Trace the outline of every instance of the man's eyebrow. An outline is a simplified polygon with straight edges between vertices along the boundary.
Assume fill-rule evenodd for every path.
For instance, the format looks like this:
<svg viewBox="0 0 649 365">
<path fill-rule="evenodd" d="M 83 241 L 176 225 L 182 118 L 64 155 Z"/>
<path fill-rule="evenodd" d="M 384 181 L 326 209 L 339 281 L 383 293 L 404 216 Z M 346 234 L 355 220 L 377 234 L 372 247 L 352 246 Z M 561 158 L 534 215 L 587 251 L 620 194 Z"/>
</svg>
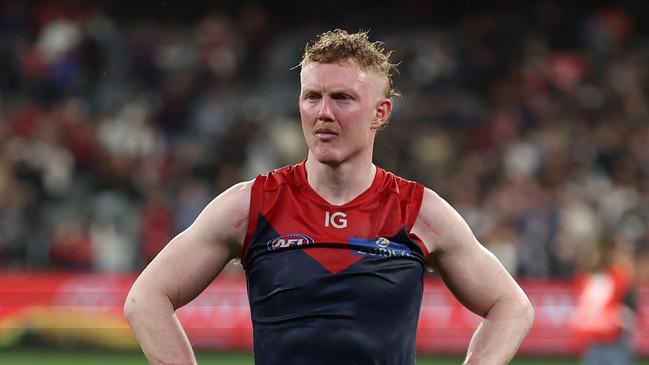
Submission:
<svg viewBox="0 0 649 365">
<path fill-rule="evenodd" d="M 307 94 L 309 93 L 320 94 L 321 92 L 322 91 L 310 88 L 304 88 L 306 89 L 302 89 L 300 94 Z"/>
<path fill-rule="evenodd" d="M 334 93 L 352 93 L 355 91 L 353 90 L 354 89 L 341 87 L 342 88 L 331 88 L 329 91 L 329 93 L 333 94 Z"/>
<path fill-rule="evenodd" d="M 328 89 L 324 91 L 324 93 L 329 95 L 338 94 L 344 94 L 357 95 L 357 92 L 351 88 L 345 87 L 334 87 Z M 301 94 L 310 93 L 322 94 L 323 90 L 319 88 L 308 87 L 304 87 L 306 88 L 301 89 Z"/>
</svg>

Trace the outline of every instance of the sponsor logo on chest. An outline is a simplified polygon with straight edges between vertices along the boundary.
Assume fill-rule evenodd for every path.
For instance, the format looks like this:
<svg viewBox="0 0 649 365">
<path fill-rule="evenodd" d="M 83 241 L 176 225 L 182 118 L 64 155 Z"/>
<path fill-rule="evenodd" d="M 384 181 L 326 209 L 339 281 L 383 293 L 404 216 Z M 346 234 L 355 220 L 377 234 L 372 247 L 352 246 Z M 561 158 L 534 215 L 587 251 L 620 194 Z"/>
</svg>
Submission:
<svg viewBox="0 0 649 365">
<path fill-rule="evenodd" d="M 325 211 L 325 217 L 324 226 L 329 227 L 331 226 L 338 229 L 342 229 L 348 227 L 347 215 L 342 212 L 335 212 L 331 213 L 330 211 Z"/>
<path fill-rule="evenodd" d="M 373 240 L 361 238 L 350 238 L 349 243 L 359 249 L 355 251 L 355 253 L 367 256 L 400 257 L 413 257 L 412 249 L 405 244 L 391 241 L 388 239 L 383 237 L 379 237 Z"/>
</svg>

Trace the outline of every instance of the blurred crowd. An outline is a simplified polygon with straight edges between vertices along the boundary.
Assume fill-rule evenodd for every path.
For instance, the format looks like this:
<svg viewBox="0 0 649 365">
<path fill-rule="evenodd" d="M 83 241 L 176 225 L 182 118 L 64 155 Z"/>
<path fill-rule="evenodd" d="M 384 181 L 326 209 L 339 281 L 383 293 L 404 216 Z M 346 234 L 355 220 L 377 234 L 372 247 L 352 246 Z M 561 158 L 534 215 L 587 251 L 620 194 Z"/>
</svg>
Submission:
<svg viewBox="0 0 649 365">
<path fill-rule="evenodd" d="M 209 200 L 233 184 L 279 166 L 300 162 L 306 154 L 297 108 L 300 69 L 292 69 L 299 61 L 306 42 L 330 26 L 314 24 L 281 25 L 264 6 L 241 6 L 235 11 L 208 10 L 189 22 L 169 22 L 146 16 L 119 17 L 96 4 L 44 2 L 0 1 L 0 271 L 64 270 L 126 272 L 139 270 L 176 234 L 188 226 Z M 423 21 L 374 27 L 348 19 L 340 25 L 351 31 L 370 28 L 370 38 L 384 41 L 387 49 L 395 49 L 392 60 L 400 63 L 394 84 L 401 91 L 389 126 L 379 133 L 375 154 L 376 164 L 433 188 L 461 212 L 483 244 L 514 274 L 529 278 L 570 277 L 579 269 L 581 258 L 611 231 L 632 254 L 640 257 L 649 247 L 649 34 L 640 30 L 633 8 L 601 6 L 567 17 L 564 7 L 545 1 L 523 12 L 505 11 L 467 14 L 442 27 Z"/>
</svg>

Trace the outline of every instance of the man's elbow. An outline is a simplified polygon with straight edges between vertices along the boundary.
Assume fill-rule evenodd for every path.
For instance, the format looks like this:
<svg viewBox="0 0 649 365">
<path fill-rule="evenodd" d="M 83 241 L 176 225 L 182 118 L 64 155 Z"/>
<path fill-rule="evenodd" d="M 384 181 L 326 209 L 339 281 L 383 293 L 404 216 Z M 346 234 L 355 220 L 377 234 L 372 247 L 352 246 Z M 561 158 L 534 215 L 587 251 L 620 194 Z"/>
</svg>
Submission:
<svg viewBox="0 0 649 365">
<path fill-rule="evenodd" d="M 493 312 L 493 318 L 499 318 L 513 324 L 512 325 L 525 336 L 530 330 L 534 321 L 534 309 L 528 297 L 523 291 L 519 289 L 515 292 L 501 298 L 490 310 L 488 316 L 490 316 Z"/>
<path fill-rule="evenodd" d="M 131 327 L 144 321 L 148 321 L 157 316 L 175 313 L 175 308 L 169 297 L 157 287 L 136 282 L 127 295 L 123 307 L 123 315 Z"/>
<path fill-rule="evenodd" d="M 524 326 L 525 333 L 529 332 L 533 324 L 534 320 L 534 309 L 528 297 L 524 294 L 522 294 L 522 299 L 521 297 L 520 304 L 521 322 Z"/>
<path fill-rule="evenodd" d="M 130 290 L 127 295 L 123 307 L 123 314 L 129 325 L 133 326 L 136 320 L 146 314 L 147 308 L 150 310 L 156 305 L 151 301 L 152 295 L 146 286 L 138 285 L 136 283 Z"/>
<path fill-rule="evenodd" d="M 128 294 L 125 301 L 123 305 L 123 313 L 124 317 L 131 326 L 133 323 L 133 319 L 137 317 L 137 314 L 139 310 L 140 306 L 137 300 L 137 296 L 133 293 L 132 289 Z"/>
</svg>

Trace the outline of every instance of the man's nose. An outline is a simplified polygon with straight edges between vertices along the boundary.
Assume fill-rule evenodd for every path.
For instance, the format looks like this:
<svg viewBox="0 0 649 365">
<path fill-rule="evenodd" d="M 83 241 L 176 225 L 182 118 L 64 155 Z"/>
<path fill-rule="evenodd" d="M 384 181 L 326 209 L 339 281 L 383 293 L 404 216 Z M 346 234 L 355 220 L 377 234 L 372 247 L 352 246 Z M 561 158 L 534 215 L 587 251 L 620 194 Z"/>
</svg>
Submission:
<svg viewBox="0 0 649 365">
<path fill-rule="evenodd" d="M 318 120 L 329 120 L 329 121 L 333 120 L 332 106 L 331 103 L 332 103 L 331 99 L 325 96 L 320 101 L 317 117 Z"/>
</svg>

